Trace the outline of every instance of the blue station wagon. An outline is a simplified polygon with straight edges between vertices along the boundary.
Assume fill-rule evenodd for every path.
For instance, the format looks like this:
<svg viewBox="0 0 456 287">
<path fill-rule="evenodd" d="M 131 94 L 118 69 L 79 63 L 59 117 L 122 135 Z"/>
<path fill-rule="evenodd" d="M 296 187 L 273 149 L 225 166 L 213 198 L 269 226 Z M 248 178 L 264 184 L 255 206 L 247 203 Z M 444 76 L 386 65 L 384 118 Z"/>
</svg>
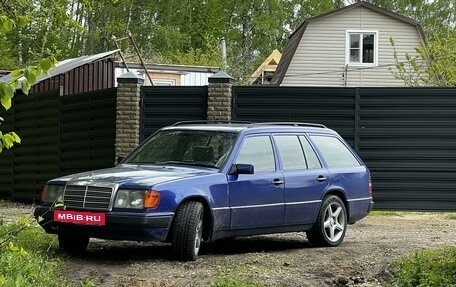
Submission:
<svg viewBox="0 0 456 287">
<path fill-rule="evenodd" d="M 371 180 L 368 168 L 343 139 L 334 131 L 319 124 L 281 122 L 277 123 L 249 123 L 181 122 L 159 130 L 133 151 L 115 167 L 65 176 L 50 180 L 42 192 L 42 202 L 35 210 L 34 215 L 46 232 L 58 234 L 59 247 L 70 253 L 78 253 L 85 250 L 91 237 L 116 240 L 153 241 L 171 242 L 173 257 L 178 260 L 196 260 L 202 243 L 224 238 L 272 233 L 305 231 L 311 244 L 315 246 L 337 246 L 343 241 L 348 224 L 352 224 L 366 216 L 373 207 Z"/>
</svg>

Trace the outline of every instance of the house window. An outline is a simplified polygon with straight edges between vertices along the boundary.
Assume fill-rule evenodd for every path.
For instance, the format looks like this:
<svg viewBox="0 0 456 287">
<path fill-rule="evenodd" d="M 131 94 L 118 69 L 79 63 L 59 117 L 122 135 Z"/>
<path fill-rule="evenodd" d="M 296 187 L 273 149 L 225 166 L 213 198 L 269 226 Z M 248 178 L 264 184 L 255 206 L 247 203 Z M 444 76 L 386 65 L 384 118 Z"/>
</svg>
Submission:
<svg viewBox="0 0 456 287">
<path fill-rule="evenodd" d="M 378 38 L 378 32 L 374 31 L 347 31 L 347 47 L 346 64 L 353 65 L 362 65 L 373 66 L 377 65 L 378 45 L 377 46 Z"/>
<path fill-rule="evenodd" d="M 155 86 L 174 86 L 176 85 L 176 81 L 172 79 L 153 79 L 153 82 Z"/>
</svg>

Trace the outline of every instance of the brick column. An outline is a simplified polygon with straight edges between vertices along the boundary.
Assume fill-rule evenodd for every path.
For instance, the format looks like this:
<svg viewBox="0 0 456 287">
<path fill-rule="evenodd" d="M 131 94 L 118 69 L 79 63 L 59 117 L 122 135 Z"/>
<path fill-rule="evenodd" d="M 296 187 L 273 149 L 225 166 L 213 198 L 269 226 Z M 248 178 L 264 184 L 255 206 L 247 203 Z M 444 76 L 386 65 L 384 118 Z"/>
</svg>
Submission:
<svg viewBox="0 0 456 287">
<path fill-rule="evenodd" d="M 232 115 L 232 89 L 234 82 L 233 78 L 227 74 L 221 71 L 214 75 L 208 78 L 208 101 L 207 116 L 207 120 L 222 121 L 231 121 Z"/>
<path fill-rule="evenodd" d="M 144 80 L 131 72 L 129 72 L 117 78 L 118 87 L 117 88 L 117 102 L 116 106 L 117 110 L 116 121 L 115 160 L 117 164 L 117 158 L 125 156 L 139 144 L 140 120 L 140 89 L 144 81 Z"/>
</svg>

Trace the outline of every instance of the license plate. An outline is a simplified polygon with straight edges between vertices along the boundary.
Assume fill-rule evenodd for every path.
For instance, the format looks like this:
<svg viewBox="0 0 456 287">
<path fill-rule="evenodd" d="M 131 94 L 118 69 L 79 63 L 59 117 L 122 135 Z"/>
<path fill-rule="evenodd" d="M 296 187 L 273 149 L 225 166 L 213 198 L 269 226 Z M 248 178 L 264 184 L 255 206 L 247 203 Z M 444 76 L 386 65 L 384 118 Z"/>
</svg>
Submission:
<svg viewBox="0 0 456 287">
<path fill-rule="evenodd" d="M 60 210 L 54 210 L 54 222 L 70 223 L 77 224 L 88 225 L 105 226 L 105 213 L 85 212 L 72 211 Z"/>
</svg>

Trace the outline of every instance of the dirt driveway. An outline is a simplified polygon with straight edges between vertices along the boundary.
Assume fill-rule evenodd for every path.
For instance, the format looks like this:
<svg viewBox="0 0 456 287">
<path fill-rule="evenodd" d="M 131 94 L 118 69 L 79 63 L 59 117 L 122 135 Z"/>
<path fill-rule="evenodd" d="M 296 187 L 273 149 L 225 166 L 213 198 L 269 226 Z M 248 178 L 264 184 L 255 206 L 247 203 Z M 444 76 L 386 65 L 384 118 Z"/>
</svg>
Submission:
<svg viewBox="0 0 456 287">
<path fill-rule="evenodd" d="M 87 277 L 98 278 L 103 286 L 209 286 L 215 282 L 231 282 L 235 280 L 267 286 L 379 286 L 390 262 L 395 258 L 415 250 L 432 247 L 456 245 L 456 219 L 450 219 L 448 214 L 413 214 L 386 216 L 371 216 L 349 227 L 344 243 L 338 248 L 310 248 L 304 233 L 283 234 L 242 238 L 211 243 L 205 246 L 199 259 L 195 262 L 182 263 L 170 261 L 170 246 L 166 244 L 115 242 L 96 240 L 91 241 L 87 254 L 79 258 L 73 258 L 69 261 L 68 272 L 73 280 L 82 280 Z"/>
<path fill-rule="evenodd" d="M 66 276 L 77 282 L 90 278 L 96 278 L 101 286 L 130 286 L 134 287 L 179 286 L 245 286 L 228 284 L 237 281 L 265 286 L 348 286 L 367 287 L 380 286 L 392 260 L 415 250 L 426 248 L 456 245 L 456 221 L 454 214 L 432 214 L 407 213 L 387 216 L 370 216 L 349 227 L 344 242 L 338 248 L 310 248 L 304 233 L 279 234 L 227 240 L 206 244 L 202 250 L 202 254 L 196 262 L 175 262 L 170 260 L 170 245 L 157 243 L 118 242 L 91 239 L 87 253 L 79 257 L 67 257 Z M 9 208 L 0 204 L 0 216 L 4 217 Z M 14 211 L 23 214 L 28 211 L 14 205 Z"/>
</svg>

